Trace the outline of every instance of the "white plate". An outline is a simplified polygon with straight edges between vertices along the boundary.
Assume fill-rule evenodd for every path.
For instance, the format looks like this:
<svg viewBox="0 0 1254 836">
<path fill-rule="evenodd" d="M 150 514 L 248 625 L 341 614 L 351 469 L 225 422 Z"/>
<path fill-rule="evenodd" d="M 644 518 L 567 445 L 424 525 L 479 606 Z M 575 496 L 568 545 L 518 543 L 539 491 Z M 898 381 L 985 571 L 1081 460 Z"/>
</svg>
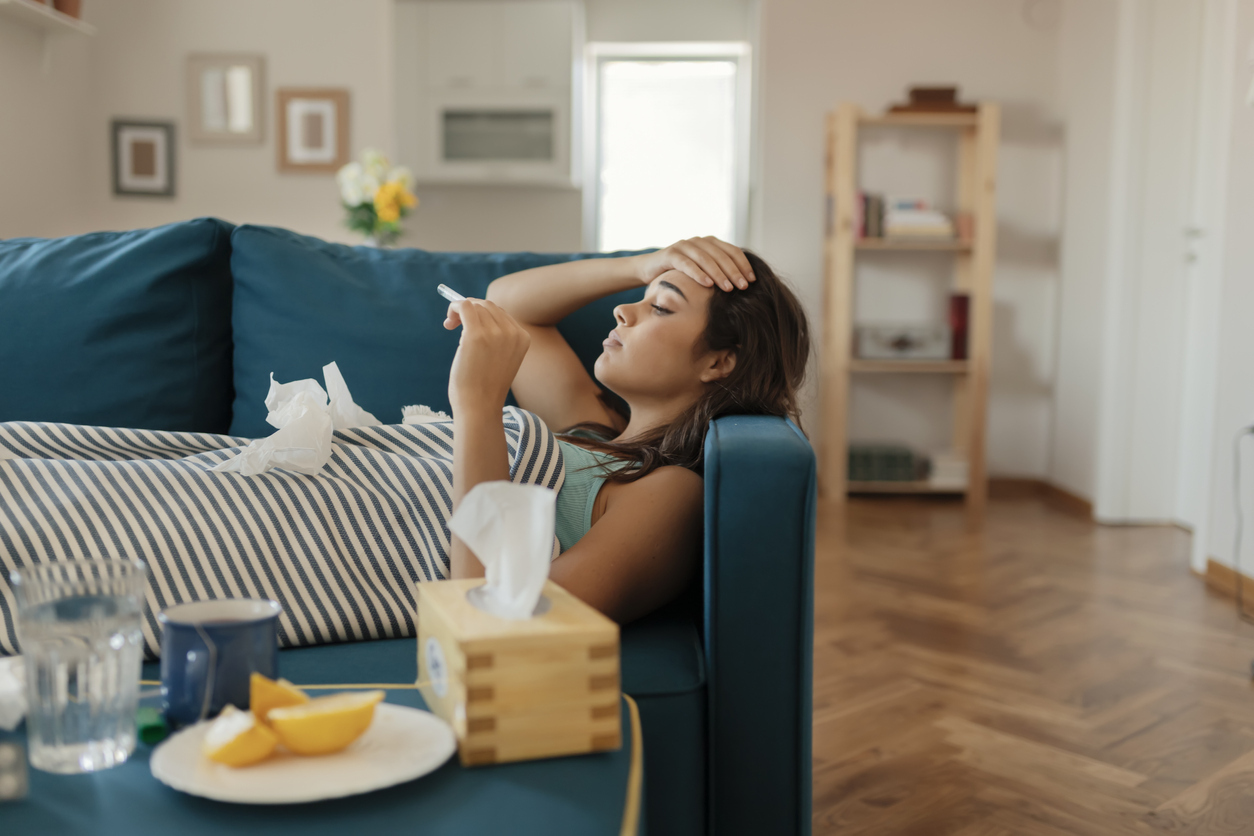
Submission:
<svg viewBox="0 0 1254 836">
<path fill-rule="evenodd" d="M 300 803 L 360 794 L 406 782 L 429 773 L 441 766 L 457 748 L 452 727 L 428 711 L 381 702 L 376 708 L 372 724 L 358 740 L 341 752 L 323 756 L 301 757 L 281 750 L 269 759 L 250 767 L 234 768 L 209 761 L 202 753 L 202 741 L 209 724 L 208 720 L 182 730 L 163 742 L 151 755 L 150 766 L 153 777 L 177 790 L 214 800 L 250 804 Z"/>
</svg>

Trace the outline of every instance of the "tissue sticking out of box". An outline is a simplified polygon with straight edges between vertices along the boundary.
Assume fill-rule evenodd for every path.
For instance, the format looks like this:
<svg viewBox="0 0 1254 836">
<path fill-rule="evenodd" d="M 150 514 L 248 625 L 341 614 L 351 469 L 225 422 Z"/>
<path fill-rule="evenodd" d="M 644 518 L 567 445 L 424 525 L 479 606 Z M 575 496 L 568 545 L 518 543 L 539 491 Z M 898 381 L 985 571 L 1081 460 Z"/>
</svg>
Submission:
<svg viewBox="0 0 1254 836">
<path fill-rule="evenodd" d="M 505 619 L 522 620 L 537 614 L 542 591 L 557 549 L 555 537 L 555 492 L 538 486 L 518 485 L 505 481 L 479 483 L 466 494 L 450 520 L 450 529 L 473 551 L 485 568 L 485 586 L 471 590 L 470 601 L 481 610 Z"/>
<path fill-rule="evenodd" d="M 276 467 L 315 476 L 331 457 L 333 430 L 364 426 L 377 426 L 382 422 L 354 402 L 336 363 L 332 362 L 322 368 L 327 391 L 311 378 L 283 384 L 276 382 L 272 372 L 265 404 L 268 410 L 267 422 L 278 429 L 272 435 L 254 441 L 236 456 L 214 467 L 214 471 L 237 472 L 245 476 L 258 475 Z"/>
</svg>

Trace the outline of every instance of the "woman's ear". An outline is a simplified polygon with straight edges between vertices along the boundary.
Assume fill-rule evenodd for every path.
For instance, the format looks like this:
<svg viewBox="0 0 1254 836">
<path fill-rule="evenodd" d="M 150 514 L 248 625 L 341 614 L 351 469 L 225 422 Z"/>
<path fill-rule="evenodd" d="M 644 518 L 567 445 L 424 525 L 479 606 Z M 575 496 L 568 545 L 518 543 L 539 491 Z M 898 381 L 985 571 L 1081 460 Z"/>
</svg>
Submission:
<svg viewBox="0 0 1254 836">
<path fill-rule="evenodd" d="M 706 364 L 700 376 L 701 383 L 710 383 L 724 379 L 730 375 L 736 366 L 736 353 L 731 350 L 722 350 L 716 352 L 712 352 L 706 356 Z"/>
</svg>

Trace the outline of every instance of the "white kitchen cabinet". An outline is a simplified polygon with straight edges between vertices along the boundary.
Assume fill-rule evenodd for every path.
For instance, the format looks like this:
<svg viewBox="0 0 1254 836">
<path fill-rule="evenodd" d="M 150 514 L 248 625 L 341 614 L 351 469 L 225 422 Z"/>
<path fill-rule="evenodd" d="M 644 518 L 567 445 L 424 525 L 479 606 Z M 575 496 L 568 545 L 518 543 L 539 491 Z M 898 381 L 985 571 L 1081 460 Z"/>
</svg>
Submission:
<svg viewBox="0 0 1254 836">
<path fill-rule="evenodd" d="M 496 2 L 434 2 L 422 4 L 427 7 L 426 53 L 428 57 L 428 85 L 437 89 L 478 88 L 493 86 L 498 78 L 497 60 L 501 10 Z"/>
<path fill-rule="evenodd" d="M 576 61 L 582 42 L 582 6 L 571 0 L 438 0 L 417 3 L 417 35 L 426 59 L 421 68 L 424 78 L 413 85 L 418 98 L 414 137 L 418 146 L 415 172 L 420 182 L 513 183 L 573 185 L 575 168 L 571 152 L 576 109 Z M 398 88 L 407 88 L 413 80 L 401 79 Z"/>
<path fill-rule="evenodd" d="M 570 89 L 572 77 L 572 4 L 560 2 L 507 2 L 502 4 L 500 19 L 500 80 L 504 87 L 534 89 Z"/>
</svg>

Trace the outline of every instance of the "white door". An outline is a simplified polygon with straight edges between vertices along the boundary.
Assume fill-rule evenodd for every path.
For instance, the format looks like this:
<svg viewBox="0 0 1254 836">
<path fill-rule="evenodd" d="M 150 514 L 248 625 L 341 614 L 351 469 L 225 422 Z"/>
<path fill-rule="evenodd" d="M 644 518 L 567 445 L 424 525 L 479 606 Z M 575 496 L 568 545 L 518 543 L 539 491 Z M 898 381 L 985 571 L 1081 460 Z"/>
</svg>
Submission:
<svg viewBox="0 0 1254 836">
<path fill-rule="evenodd" d="M 1128 98 L 1127 190 L 1121 197 L 1125 220 L 1122 239 L 1123 263 L 1114 309 L 1107 314 L 1113 332 L 1113 360 L 1107 380 L 1107 445 L 1101 465 L 1096 509 L 1099 520 L 1177 520 L 1179 513 L 1177 498 L 1184 409 L 1186 355 L 1192 273 L 1190 229 L 1198 225 L 1194 213 L 1196 125 L 1204 4 L 1191 0 L 1140 0 L 1122 4 L 1123 24 L 1131 28 L 1122 95 Z"/>
</svg>

